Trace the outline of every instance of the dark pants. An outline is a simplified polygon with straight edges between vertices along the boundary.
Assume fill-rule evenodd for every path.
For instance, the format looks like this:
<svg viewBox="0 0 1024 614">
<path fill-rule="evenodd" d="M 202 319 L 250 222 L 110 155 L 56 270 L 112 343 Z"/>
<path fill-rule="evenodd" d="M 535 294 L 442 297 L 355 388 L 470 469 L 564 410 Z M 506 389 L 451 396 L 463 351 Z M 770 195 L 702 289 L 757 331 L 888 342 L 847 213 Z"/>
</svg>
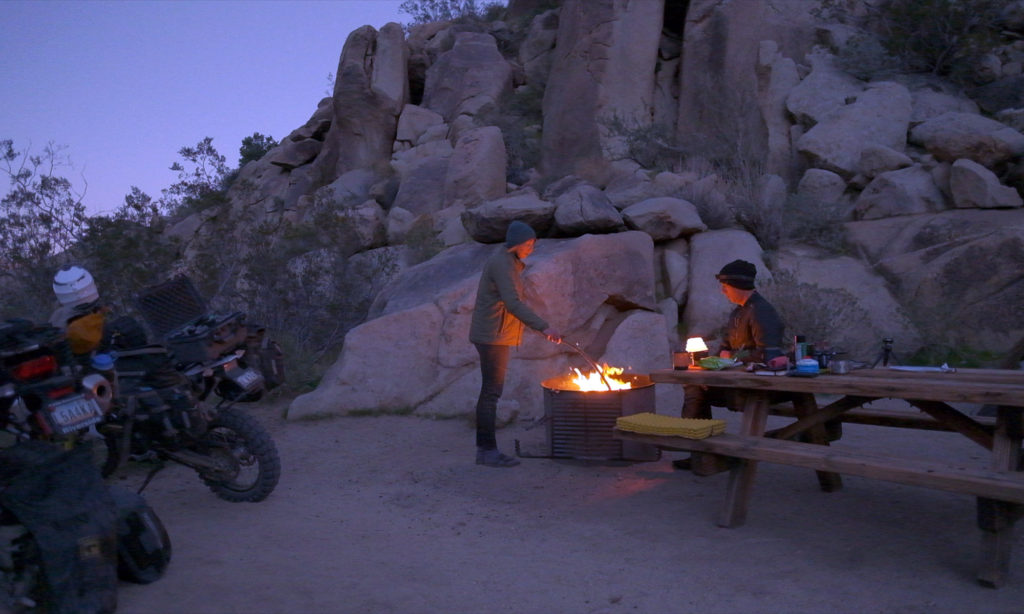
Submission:
<svg viewBox="0 0 1024 614">
<path fill-rule="evenodd" d="M 488 449 L 497 449 L 496 438 L 496 413 L 498 401 L 502 394 L 511 347 L 503 345 L 474 344 L 479 354 L 482 379 L 480 394 L 476 406 L 476 444 L 479 448 Z"/>
<path fill-rule="evenodd" d="M 689 418 L 712 419 L 711 406 L 728 406 L 732 399 L 727 389 L 697 385 L 684 385 L 684 400 L 680 417 Z"/>
<path fill-rule="evenodd" d="M 695 418 L 708 419 L 712 418 L 711 406 L 726 407 L 732 411 L 739 411 L 743 409 L 741 396 L 733 389 L 713 387 L 698 385 L 684 385 L 684 399 L 681 414 L 682 418 Z M 770 392 L 768 400 L 769 404 L 782 403 L 793 399 L 793 394 L 785 392 Z"/>
</svg>

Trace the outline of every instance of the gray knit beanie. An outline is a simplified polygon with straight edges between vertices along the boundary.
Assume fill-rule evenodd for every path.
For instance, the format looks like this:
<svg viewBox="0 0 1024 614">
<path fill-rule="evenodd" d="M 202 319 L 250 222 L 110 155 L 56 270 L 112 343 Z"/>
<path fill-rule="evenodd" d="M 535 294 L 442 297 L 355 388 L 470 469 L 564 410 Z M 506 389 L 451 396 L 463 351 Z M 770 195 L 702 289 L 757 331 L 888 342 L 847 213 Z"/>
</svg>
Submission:
<svg viewBox="0 0 1024 614">
<path fill-rule="evenodd" d="M 511 223 L 507 229 L 505 242 L 507 248 L 512 248 L 525 242 L 531 239 L 536 239 L 536 234 L 532 228 L 526 223 L 516 220 Z"/>
</svg>

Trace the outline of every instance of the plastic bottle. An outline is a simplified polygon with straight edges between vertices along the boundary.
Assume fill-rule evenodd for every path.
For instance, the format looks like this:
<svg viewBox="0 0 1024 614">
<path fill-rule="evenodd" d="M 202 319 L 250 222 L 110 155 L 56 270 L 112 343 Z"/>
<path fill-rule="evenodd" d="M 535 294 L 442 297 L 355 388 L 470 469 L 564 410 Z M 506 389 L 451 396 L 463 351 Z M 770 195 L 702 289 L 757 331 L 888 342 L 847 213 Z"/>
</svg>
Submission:
<svg viewBox="0 0 1024 614">
<path fill-rule="evenodd" d="M 808 355 L 808 349 L 805 336 L 803 335 L 795 335 L 794 340 L 794 360 L 798 361 L 804 358 Z"/>
</svg>

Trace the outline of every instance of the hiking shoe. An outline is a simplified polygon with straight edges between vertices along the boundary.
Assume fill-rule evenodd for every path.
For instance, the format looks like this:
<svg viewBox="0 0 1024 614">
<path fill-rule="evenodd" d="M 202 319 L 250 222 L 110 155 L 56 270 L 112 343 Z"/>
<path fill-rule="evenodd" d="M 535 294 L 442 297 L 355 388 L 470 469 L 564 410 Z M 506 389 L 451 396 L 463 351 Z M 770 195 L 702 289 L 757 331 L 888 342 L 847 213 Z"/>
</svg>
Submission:
<svg viewBox="0 0 1024 614">
<path fill-rule="evenodd" d="M 504 454 L 496 449 L 485 449 L 477 448 L 476 464 L 492 467 L 512 467 L 520 464 L 519 460 Z"/>
</svg>

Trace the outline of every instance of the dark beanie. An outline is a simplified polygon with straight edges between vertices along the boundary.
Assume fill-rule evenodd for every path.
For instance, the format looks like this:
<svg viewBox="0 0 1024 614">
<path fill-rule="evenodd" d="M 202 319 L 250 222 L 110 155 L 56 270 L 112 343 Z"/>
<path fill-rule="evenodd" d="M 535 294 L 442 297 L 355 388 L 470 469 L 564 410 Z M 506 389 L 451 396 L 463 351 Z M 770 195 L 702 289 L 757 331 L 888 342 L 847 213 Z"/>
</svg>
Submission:
<svg viewBox="0 0 1024 614">
<path fill-rule="evenodd" d="M 742 290 L 750 290 L 754 289 L 754 282 L 756 275 L 756 266 L 752 263 L 742 260 L 734 260 L 723 267 L 720 272 L 716 275 L 716 279 L 721 282 Z"/>
<path fill-rule="evenodd" d="M 534 230 L 527 224 L 518 220 L 512 222 L 509 226 L 506 233 L 506 239 L 505 243 L 507 248 L 512 248 L 536 237 Z"/>
</svg>

